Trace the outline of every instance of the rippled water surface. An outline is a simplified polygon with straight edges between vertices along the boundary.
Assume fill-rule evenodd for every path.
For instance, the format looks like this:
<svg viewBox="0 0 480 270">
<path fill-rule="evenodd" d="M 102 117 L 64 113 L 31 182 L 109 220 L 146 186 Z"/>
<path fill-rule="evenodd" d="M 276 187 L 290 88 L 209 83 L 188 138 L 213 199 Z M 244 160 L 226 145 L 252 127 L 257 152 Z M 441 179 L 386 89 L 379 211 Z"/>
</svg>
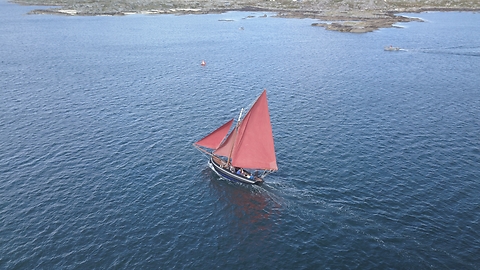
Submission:
<svg viewBox="0 0 480 270">
<path fill-rule="evenodd" d="M 312 20 L 282 19 L 260 13 L 236 13 L 190 16 L 71 17 L 25 14 L 33 8 L 1 2 L 0 12 L 0 269 L 68 269 L 73 268 L 164 269 L 177 268 L 200 269 L 316 269 L 389 268 L 412 269 L 478 269 L 480 265 L 480 46 L 479 13 L 431 13 L 413 14 L 425 20 L 365 34 L 335 33 L 311 26 Z M 208 169 L 205 157 L 190 145 L 250 104 L 263 88 L 267 88 L 279 169 L 261 186 L 249 187 L 220 180 Z M 386 53 L 382 47 L 390 45 L 402 47 L 403 51 Z M 208 66 L 199 66 L 204 58 Z"/>
</svg>

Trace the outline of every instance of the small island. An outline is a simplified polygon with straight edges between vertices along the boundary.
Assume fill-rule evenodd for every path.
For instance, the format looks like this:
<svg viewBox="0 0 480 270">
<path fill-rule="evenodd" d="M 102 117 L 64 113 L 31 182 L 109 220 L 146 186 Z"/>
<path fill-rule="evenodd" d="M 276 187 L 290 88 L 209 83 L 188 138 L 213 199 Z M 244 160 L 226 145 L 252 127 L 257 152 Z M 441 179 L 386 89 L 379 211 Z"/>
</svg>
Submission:
<svg viewBox="0 0 480 270">
<path fill-rule="evenodd" d="M 215 0 L 138 0 L 134 1 L 116 0 L 14 0 L 15 3 L 26 5 L 41 5 L 50 7 L 43 9 L 35 9 L 29 14 L 57 14 L 71 16 L 88 16 L 105 15 L 118 16 L 132 14 L 198 14 L 221 13 L 229 11 L 245 11 L 270 12 L 279 17 L 290 18 L 311 18 L 320 21 L 311 25 L 323 27 L 329 30 L 354 33 L 366 33 L 382 28 L 395 27 L 395 23 L 417 21 L 420 19 L 396 15 L 402 13 L 415 13 L 427 11 L 480 11 L 480 0 L 241 0 L 237 1 Z"/>
</svg>

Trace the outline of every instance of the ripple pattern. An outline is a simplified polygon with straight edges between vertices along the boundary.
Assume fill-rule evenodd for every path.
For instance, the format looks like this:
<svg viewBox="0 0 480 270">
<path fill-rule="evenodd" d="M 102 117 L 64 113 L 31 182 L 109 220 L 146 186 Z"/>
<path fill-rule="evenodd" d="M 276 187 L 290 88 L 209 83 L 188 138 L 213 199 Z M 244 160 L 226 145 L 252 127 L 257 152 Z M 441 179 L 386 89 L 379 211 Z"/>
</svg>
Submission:
<svg viewBox="0 0 480 270">
<path fill-rule="evenodd" d="M 480 265 L 479 204 L 480 192 L 480 109 L 478 48 L 472 45 L 478 38 L 479 14 L 462 13 L 422 13 L 428 23 L 409 23 L 402 29 L 387 29 L 361 35 L 330 32 L 310 26 L 311 20 L 279 19 L 270 14 L 232 12 L 212 15 L 184 16 L 67 17 L 47 16 L 23 16 L 30 8 L 0 1 L 0 97 L 0 268 L 5 269 L 231 269 L 382 269 L 395 268 L 418 269 L 478 269 Z M 279 169 L 258 188 L 219 180 L 206 166 L 206 159 L 190 145 L 249 104 L 267 87 Z M 383 47 L 393 41 L 406 48 L 405 52 L 383 52 Z M 207 66 L 199 66 L 205 58 Z"/>
</svg>

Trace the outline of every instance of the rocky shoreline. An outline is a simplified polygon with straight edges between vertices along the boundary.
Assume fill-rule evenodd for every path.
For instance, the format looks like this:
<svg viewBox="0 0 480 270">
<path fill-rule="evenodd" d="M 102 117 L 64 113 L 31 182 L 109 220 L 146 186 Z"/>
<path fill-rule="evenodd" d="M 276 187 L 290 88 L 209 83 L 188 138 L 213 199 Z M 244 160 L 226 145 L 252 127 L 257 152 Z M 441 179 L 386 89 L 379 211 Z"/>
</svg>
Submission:
<svg viewBox="0 0 480 270">
<path fill-rule="evenodd" d="M 415 13 L 427 11 L 480 11 L 480 0 L 369 0 L 248 0 L 232 2 L 225 0 L 198 0 L 194 1 L 174 0 L 138 0 L 134 1 L 122 0 L 98 0 L 94 2 L 87 0 L 14 0 L 15 3 L 26 5 L 35 5 L 50 6 L 43 9 L 35 9 L 28 14 L 54 14 L 72 16 L 96 16 L 100 15 L 119 16 L 134 14 L 198 14 L 221 13 L 229 11 L 250 11 L 274 13 L 277 17 L 292 18 L 310 18 L 320 20 L 312 25 L 326 28 L 328 30 L 355 33 L 364 33 L 374 31 L 380 28 L 394 27 L 397 22 L 421 21 L 419 19 L 397 15 L 401 13 Z"/>
</svg>

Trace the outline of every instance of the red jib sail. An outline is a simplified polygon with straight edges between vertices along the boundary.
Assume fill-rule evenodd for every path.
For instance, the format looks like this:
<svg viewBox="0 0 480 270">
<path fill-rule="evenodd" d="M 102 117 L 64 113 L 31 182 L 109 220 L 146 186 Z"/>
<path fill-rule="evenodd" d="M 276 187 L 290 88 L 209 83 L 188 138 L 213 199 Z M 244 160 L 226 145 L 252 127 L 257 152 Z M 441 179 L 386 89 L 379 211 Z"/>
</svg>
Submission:
<svg viewBox="0 0 480 270">
<path fill-rule="evenodd" d="M 263 92 L 240 123 L 235 133 L 235 129 L 218 149 L 214 151 L 214 154 L 229 157 L 231 157 L 233 166 L 238 167 L 254 169 L 274 170 L 278 170 L 275 153 L 273 136 L 267 102 L 266 89 Z"/>
<path fill-rule="evenodd" d="M 206 147 L 212 149 L 217 149 L 227 134 L 231 127 L 233 123 L 233 118 L 226 123 L 205 137 L 195 143 L 196 145 Z"/>
</svg>

